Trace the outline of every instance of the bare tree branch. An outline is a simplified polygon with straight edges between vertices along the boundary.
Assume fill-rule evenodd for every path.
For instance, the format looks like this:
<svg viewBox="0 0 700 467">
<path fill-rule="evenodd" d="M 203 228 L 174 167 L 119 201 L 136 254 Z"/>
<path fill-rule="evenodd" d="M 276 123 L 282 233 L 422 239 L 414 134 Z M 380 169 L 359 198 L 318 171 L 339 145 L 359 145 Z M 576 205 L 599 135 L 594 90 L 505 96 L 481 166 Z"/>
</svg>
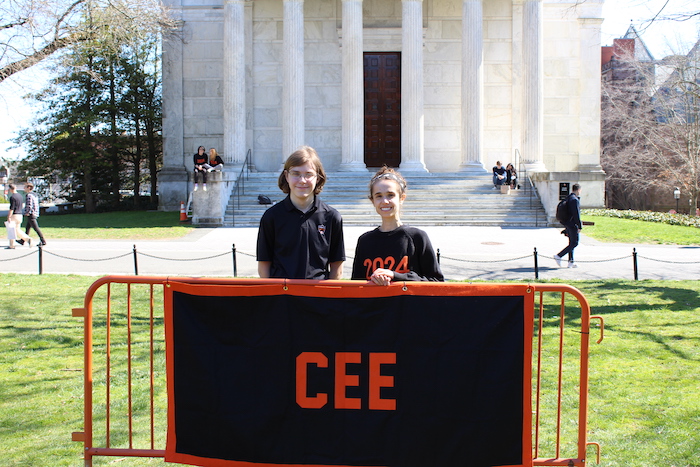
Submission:
<svg viewBox="0 0 700 467">
<path fill-rule="evenodd" d="M 28 20 L 26 19 L 20 19 L 19 21 L 2 25 L 0 25 L 0 30 L 8 29 L 20 26 L 27 24 Z"/>
<path fill-rule="evenodd" d="M 30 56 L 12 63 L 0 68 L 0 83 L 12 75 L 29 68 L 43 60 L 55 52 L 71 44 L 73 44 L 85 39 L 85 37 L 76 34 L 74 35 L 57 39 L 50 43 L 40 50 L 37 51 Z"/>
<path fill-rule="evenodd" d="M 99 40 L 102 47 L 111 48 L 114 52 L 122 45 L 148 36 L 169 32 L 176 28 L 176 22 L 172 20 L 160 0 L 3 0 L 0 10 L 0 17 L 5 18 L 0 29 L 0 83 L 17 72 L 27 69 L 68 46 L 87 40 Z"/>
<path fill-rule="evenodd" d="M 616 57 L 613 63 L 615 80 L 605 79 L 603 87 L 602 104 L 602 147 L 601 162 L 608 175 L 606 186 L 609 202 L 618 207 L 639 209 L 641 204 L 650 203 L 654 205 L 657 200 L 652 199 L 659 193 L 670 194 L 676 186 L 689 198 L 691 206 L 697 206 L 700 189 L 700 47 L 696 47 L 686 56 L 678 56 L 659 62 L 639 62 L 630 56 Z M 657 67 L 663 67 L 671 70 L 664 82 L 656 83 Z M 605 78 L 609 78 L 614 75 L 610 72 Z"/>
</svg>

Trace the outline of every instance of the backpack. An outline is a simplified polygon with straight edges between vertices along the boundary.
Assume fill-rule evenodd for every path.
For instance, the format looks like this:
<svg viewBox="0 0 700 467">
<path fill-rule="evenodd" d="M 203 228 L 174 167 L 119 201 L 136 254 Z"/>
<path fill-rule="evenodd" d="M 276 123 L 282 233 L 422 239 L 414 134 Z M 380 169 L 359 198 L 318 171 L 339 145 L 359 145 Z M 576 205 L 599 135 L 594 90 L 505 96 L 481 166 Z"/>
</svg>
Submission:
<svg viewBox="0 0 700 467">
<path fill-rule="evenodd" d="M 562 225 L 570 221 L 571 217 L 568 206 L 568 197 L 559 202 L 556 208 L 556 218 Z"/>
<path fill-rule="evenodd" d="M 262 205 L 267 205 L 272 204 L 272 202 L 270 198 L 268 196 L 260 194 L 259 196 L 258 194 L 258 203 Z"/>
</svg>

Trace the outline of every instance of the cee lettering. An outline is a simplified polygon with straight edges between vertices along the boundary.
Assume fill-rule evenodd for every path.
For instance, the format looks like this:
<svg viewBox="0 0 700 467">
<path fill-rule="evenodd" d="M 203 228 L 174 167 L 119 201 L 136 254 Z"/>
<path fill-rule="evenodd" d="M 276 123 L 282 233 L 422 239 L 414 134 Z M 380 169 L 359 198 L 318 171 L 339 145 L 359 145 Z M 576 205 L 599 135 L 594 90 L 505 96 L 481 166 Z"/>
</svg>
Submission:
<svg viewBox="0 0 700 467">
<path fill-rule="evenodd" d="M 396 353 L 371 352 L 364 357 L 368 359 L 369 373 L 367 393 L 367 409 L 372 410 L 396 410 L 396 399 L 381 399 L 381 388 L 394 387 L 394 377 L 381 374 L 382 366 L 396 364 Z M 348 374 L 347 364 L 363 363 L 363 355 L 359 352 L 336 352 L 334 356 L 334 387 L 333 396 L 335 409 L 362 409 L 362 399 L 347 397 L 347 387 L 360 387 L 360 377 L 356 374 Z M 308 369 L 311 364 L 319 368 L 328 368 L 329 360 L 322 352 L 302 352 L 296 359 L 296 402 L 301 408 L 316 409 L 324 407 L 328 402 L 328 394 L 324 393 L 308 394 Z"/>
</svg>

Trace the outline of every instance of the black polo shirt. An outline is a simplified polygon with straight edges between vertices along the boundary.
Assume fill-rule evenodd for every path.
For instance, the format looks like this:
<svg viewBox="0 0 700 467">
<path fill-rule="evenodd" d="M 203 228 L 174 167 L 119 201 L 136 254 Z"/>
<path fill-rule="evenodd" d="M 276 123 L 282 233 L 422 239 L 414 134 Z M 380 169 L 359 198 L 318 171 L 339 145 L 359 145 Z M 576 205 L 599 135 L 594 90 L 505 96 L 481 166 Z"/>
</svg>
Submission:
<svg viewBox="0 0 700 467">
<path fill-rule="evenodd" d="M 345 255 L 342 225 L 342 219 L 338 211 L 323 202 L 316 195 L 312 207 L 304 214 L 293 205 L 289 195 L 283 201 L 267 209 L 261 218 L 257 244 L 257 261 L 271 261 L 270 277 L 275 278 L 306 279 L 327 279 L 329 275 L 329 263 L 345 260 Z"/>
</svg>

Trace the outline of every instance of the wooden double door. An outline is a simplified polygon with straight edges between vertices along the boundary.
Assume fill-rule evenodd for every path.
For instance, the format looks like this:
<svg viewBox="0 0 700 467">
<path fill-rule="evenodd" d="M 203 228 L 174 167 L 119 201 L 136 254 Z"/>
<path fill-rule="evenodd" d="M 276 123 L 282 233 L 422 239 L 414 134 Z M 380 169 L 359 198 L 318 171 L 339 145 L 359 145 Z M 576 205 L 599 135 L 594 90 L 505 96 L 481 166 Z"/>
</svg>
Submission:
<svg viewBox="0 0 700 467">
<path fill-rule="evenodd" d="M 397 52 L 366 52 L 364 56 L 364 161 L 367 167 L 380 167 L 385 164 L 391 167 L 399 167 L 401 162 L 401 54 Z"/>
</svg>

